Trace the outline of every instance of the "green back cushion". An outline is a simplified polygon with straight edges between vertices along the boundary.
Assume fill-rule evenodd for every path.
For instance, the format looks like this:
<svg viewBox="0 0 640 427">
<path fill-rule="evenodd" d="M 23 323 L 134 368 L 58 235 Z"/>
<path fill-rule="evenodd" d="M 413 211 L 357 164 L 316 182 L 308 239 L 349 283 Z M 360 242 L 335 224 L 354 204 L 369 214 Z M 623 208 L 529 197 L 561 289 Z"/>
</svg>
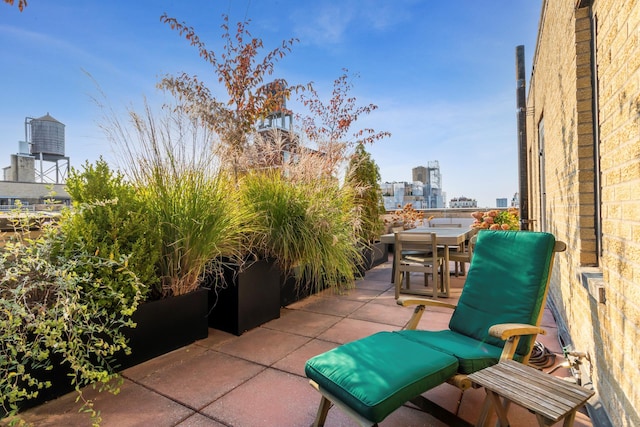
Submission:
<svg viewBox="0 0 640 427">
<path fill-rule="evenodd" d="M 395 332 L 381 332 L 341 346 L 312 358 L 305 365 L 306 376 L 318 383 L 320 387 L 339 399 L 363 417 L 375 423 L 379 422 L 407 401 L 424 392 L 442 383 L 457 372 L 458 360 L 450 354 L 444 353 Z"/>
<path fill-rule="evenodd" d="M 489 336 L 488 330 L 491 325 L 502 323 L 516 323 L 537 324 L 538 316 L 543 304 L 555 240 L 553 234 L 524 231 L 495 231 L 483 230 L 479 232 L 473 258 L 457 308 L 454 312 L 449 324 L 451 330 L 501 348 L 505 344 L 502 340 Z M 531 346 L 531 339 L 522 339 L 515 353 L 521 356 L 528 354 Z"/>
</svg>

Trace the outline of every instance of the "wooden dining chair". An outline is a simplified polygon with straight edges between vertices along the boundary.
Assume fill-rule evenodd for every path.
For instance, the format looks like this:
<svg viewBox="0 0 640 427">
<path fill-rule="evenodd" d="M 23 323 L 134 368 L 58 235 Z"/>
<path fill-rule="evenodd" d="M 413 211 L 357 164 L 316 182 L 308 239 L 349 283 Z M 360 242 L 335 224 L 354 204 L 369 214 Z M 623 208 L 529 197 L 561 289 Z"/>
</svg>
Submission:
<svg viewBox="0 0 640 427">
<path fill-rule="evenodd" d="M 468 243 L 464 243 L 457 247 L 451 248 L 449 254 L 449 260 L 454 262 L 454 273 L 456 277 L 466 274 L 466 264 L 469 263 L 470 265 L 472 258 L 477 236 L 475 234 L 469 241 Z"/>
<path fill-rule="evenodd" d="M 442 249 L 438 250 L 437 237 L 435 233 L 425 232 L 399 232 L 395 234 L 394 253 L 394 269 L 395 299 L 399 298 L 400 293 L 424 295 L 427 295 L 428 279 L 430 274 L 433 278 L 433 297 L 436 298 L 438 294 L 438 282 L 440 282 L 440 287 L 444 289 L 444 278 L 441 273 L 443 272 L 443 267 L 444 254 Z M 410 277 L 412 272 L 424 273 L 424 288 L 411 288 Z"/>
</svg>

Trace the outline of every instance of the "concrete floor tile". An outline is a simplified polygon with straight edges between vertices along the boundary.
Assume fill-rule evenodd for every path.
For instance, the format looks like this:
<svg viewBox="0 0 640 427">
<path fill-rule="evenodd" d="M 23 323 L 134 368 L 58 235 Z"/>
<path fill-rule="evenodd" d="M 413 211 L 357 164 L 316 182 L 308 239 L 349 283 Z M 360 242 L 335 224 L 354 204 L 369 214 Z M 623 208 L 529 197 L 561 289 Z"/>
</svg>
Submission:
<svg viewBox="0 0 640 427">
<path fill-rule="evenodd" d="M 184 364 L 184 361 L 203 354 L 207 349 L 193 344 L 192 345 L 186 346 L 160 356 L 122 371 L 122 375 L 127 378 L 131 379 L 135 381 L 139 381 L 148 376 L 153 375 L 156 371 L 161 370 L 176 364 Z"/>
<path fill-rule="evenodd" d="M 540 326 L 545 327 L 556 327 L 556 322 L 553 313 L 549 307 L 547 305 L 543 311 L 543 317 L 541 320 Z"/>
<path fill-rule="evenodd" d="M 226 427 L 226 425 L 218 422 L 202 414 L 196 413 L 180 423 L 175 426 L 178 427 Z"/>
<path fill-rule="evenodd" d="M 479 418 L 482 410 L 483 404 L 486 394 L 483 388 L 470 388 L 462 394 L 460 405 L 458 412 L 458 416 L 470 422 L 475 423 Z M 491 423 L 488 425 L 492 425 L 495 423 Z"/>
<path fill-rule="evenodd" d="M 386 324 L 394 326 L 398 329 L 402 329 L 410 319 L 413 311 L 397 305 L 398 304 L 387 305 L 371 303 L 367 303 L 350 315 L 349 318 Z"/>
<path fill-rule="evenodd" d="M 379 296 L 382 292 L 381 290 L 377 290 L 365 289 L 353 288 L 355 289 L 346 290 L 343 294 L 339 295 L 332 295 L 337 298 L 338 296 L 342 299 L 353 300 L 358 301 L 367 302 Z M 323 296 L 329 296 L 332 294 L 326 294 Z"/>
<path fill-rule="evenodd" d="M 294 427 L 311 425 L 315 416 L 318 404 L 320 400 L 320 394 L 310 386 L 307 379 L 287 373 L 272 369 L 268 369 L 258 375 L 205 408 L 201 412 L 225 424 L 236 427 Z"/>
<path fill-rule="evenodd" d="M 397 306 L 395 295 L 395 288 L 393 287 L 385 291 L 369 302 L 379 304 L 384 304 L 390 306 Z"/>
<path fill-rule="evenodd" d="M 434 331 L 445 330 L 449 329 L 449 323 L 453 310 L 437 311 L 427 309 L 423 314 L 419 323 L 417 329 Z"/>
<path fill-rule="evenodd" d="M 209 328 L 209 333 L 207 338 L 197 341 L 193 344 L 208 348 L 215 348 L 224 343 L 230 340 L 236 339 L 238 337 L 235 335 L 227 332 L 212 328 Z"/>
<path fill-rule="evenodd" d="M 247 332 L 235 340 L 223 344 L 217 348 L 218 351 L 267 366 L 269 366 L 310 341 L 310 338 L 266 328 L 260 327 Z"/>
<path fill-rule="evenodd" d="M 457 415 L 463 393 L 460 389 L 447 383 L 443 383 L 438 386 L 431 389 L 424 393 L 423 396 L 450 412 Z"/>
<path fill-rule="evenodd" d="M 315 337 L 322 333 L 339 321 L 343 317 L 338 317 L 334 315 L 324 314 L 308 311 L 310 306 L 306 306 L 304 310 L 293 310 L 283 309 L 281 313 L 281 317 L 273 320 L 263 325 L 264 328 L 273 329 L 293 334 L 309 337 Z M 337 306 L 344 302 L 340 300 L 322 299 L 317 302 L 325 307 L 328 311 L 332 305 Z"/>
<path fill-rule="evenodd" d="M 358 339 L 363 338 L 377 332 L 384 331 L 393 331 L 399 329 L 395 326 L 378 323 L 346 318 L 342 320 L 324 333 L 317 337 L 318 339 L 343 344 Z"/>
<path fill-rule="evenodd" d="M 390 269 L 382 269 L 380 270 L 371 270 L 366 272 L 365 277 L 357 281 L 356 282 L 356 287 L 363 289 L 380 290 L 385 291 L 392 287 Z"/>
<path fill-rule="evenodd" d="M 305 375 L 304 368 L 306 361 L 312 357 L 330 350 L 338 346 L 337 343 L 314 339 L 288 355 L 274 364 L 273 368 L 279 369 L 290 373 L 304 377 Z"/>
<path fill-rule="evenodd" d="M 186 359 L 182 363 L 170 365 L 141 380 L 141 384 L 193 409 L 200 409 L 244 382 L 253 376 L 264 370 L 263 366 L 211 350 L 192 358 Z"/>
<path fill-rule="evenodd" d="M 378 424 L 381 427 L 447 427 L 447 425 L 428 414 L 412 407 L 406 406 L 402 406 L 388 416 Z M 360 425 L 338 408 L 334 407 L 329 411 L 325 425 L 333 427 L 356 427 Z"/>
<path fill-rule="evenodd" d="M 94 409 L 99 411 L 102 418 L 101 426 L 143 427 L 151 425 L 161 427 L 173 426 L 195 413 L 182 405 L 130 381 L 125 381 L 119 394 L 115 395 L 105 392 L 99 393 L 90 387 L 85 388 L 86 399 L 94 399 Z M 78 412 L 80 404 L 75 402 L 77 394 L 73 392 L 45 404 L 29 410 L 21 414 L 21 418 L 30 424 L 41 427 L 81 427 L 91 425 L 91 420 L 88 414 Z"/>
<path fill-rule="evenodd" d="M 391 414 L 380 423 L 379 424 L 380 427 L 447 427 L 447 425 L 433 417 L 429 414 L 414 408 L 406 406 L 403 406 Z"/>
<path fill-rule="evenodd" d="M 546 335 L 538 334 L 536 340 L 544 345 L 546 349 L 555 354 L 559 354 L 561 358 L 563 353 L 561 344 L 558 338 L 558 330 L 555 326 L 546 326 L 542 328 L 546 330 Z"/>
<path fill-rule="evenodd" d="M 349 300 L 337 298 L 319 298 L 300 309 L 302 310 L 312 312 L 325 314 L 342 317 L 346 317 L 365 304 L 366 302 Z"/>
<path fill-rule="evenodd" d="M 398 330 L 411 316 L 414 307 L 397 307 L 392 286 L 389 282 L 391 262 L 367 272 L 363 279 L 356 282 L 356 288 L 340 295 L 327 290 L 292 304 L 282 311 L 282 317 L 238 337 L 212 328 L 208 338 L 124 371 L 125 383 L 119 396 L 101 392 L 96 398 L 96 409 L 102 410 L 103 426 L 166 426 L 195 427 L 290 426 L 311 425 L 321 398 L 304 377 L 304 365 L 309 358 L 342 344 L 385 330 Z M 90 426 L 89 416 L 79 413 L 75 393 L 23 412 L 23 417 L 37 426 Z M 449 410 L 455 411 L 460 400 L 458 415 L 475 424 L 481 410 L 485 394 L 483 389 L 471 389 L 462 394 L 454 387 L 444 383 L 424 394 Z M 380 423 L 380 427 L 441 426 L 445 425 L 407 403 Z M 419 324 L 419 329 L 436 330 L 447 329 L 453 309 L 428 307 Z M 546 308 L 542 322 L 549 334 L 538 338 L 550 351 L 561 353 L 556 324 L 550 311 Z M 513 427 L 535 426 L 535 415 L 513 404 L 508 416 Z M 331 408 L 326 426 L 349 427 L 358 425 L 338 408 Z M 452 297 L 437 300 L 456 304 L 466 277 L 451 276 Z M 578 414 L 575 425 L 579 427 L 592 427 L 591 421 L 584 411 Z M 570 376 L 570 372 L 563 368 L 553 374 L 559 376 Z M 96 396 L 95 390 L 87 389 L 87 397 Z M 556 365 L 564 360 L 560 353 L 556 358 Z M 201 414 L 196 413 L 193 408 L 202 408 Z"/>
</svg>

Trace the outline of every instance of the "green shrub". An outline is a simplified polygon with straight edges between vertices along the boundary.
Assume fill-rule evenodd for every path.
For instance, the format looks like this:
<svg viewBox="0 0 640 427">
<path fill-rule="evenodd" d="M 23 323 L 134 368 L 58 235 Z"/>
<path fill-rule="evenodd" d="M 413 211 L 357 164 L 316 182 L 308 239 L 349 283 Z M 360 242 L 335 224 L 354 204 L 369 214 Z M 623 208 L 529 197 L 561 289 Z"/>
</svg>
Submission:
<svg viewBox="0 0 640 427">
<path fill-rule="evenodd" d="M 385 212 L 382 202 L 382 192 L 379 183 L 381 179 L 378 166 L 366 150 L 363 143 L 359 143 L 356 147 L 356 149 L 350 160 L 346 176 L 346 184 L 350 186 L 354 193 L 354 201 L 357 214 L 354 218 L 357 220 L 357 232 L 362 244 L 367 245 L 379 239 L 383 229 L 383 225 L 382 216 Z"/>
<path fill-rule="evenodd" d="M 160 255 L 160 236 L 147 211 L 147 207 L 139 193 L 131 183 L 125 181 L 121 174 L 111 170 L 107 163 L 101 158 L 94 164 L 85 163 L 81 171 L 72 169 L 66 183 L 67 190 L 73 201 L 73 209 L 64 211 L 58 223 L 66 239 L 60 243 L 61 256 L 73 257 L 77 251 L 85 252 L 112 259 L 127 257 L 129 267 L 145 285 L 145 295 L 156 295 L 160 293 L 157 266 Z"/>
<path fill-rule="evenodd" d="M 51 355 L 57 355 L 68 364 L 70 371 L 69 381 L 83 398 L 80 388 L 91 383 L 98 383 L 101 389 L 117 392 L 120 382 L 112 380 L 119 378 L 111 364 L 113 356 L 120 352 L 130 352 L 121 329 L 134 326 L 130 319 L 142 297 L 142 285 L 134 273 L 127 267 L 127 257 L 110 258 L 97 255 L 77 245 L 76 250 L 56 255 L 54 248 L 59 247 L 66 238 L 56 226 L 47 226 L 40 237 L 24 242 L 19 239 L 7 243 L 0 255 L 0 357 L 0 407 L 9 414 L 16 414 L 20 401 L 37 397 L 39 390 L 52 385 L 32 375 L 34 369 L 52 370 Z M 99 414 L 92 409 L 92 402 L 84 400 L 84 407 L 97 419 Z"/>
<path fill-rule="evenodd" d="M 197 290 L 208 269 L 217 269 L 222 261 L 222 257 L 237 257 L 240 252 L 242 225 L 245 221 L 235 201 L 236 192 L 233 185 L 220 175 L 212 176 L 202 169 L 184 170 L 177 171 L 164 165 L 158 167 L 145 184 L 143 194 L 148 215 L 159 231 L 161 240 L 161 255 L 159 261 L 159 270 L 164 294 L 179 295 Z"/>
<path fill-rule="evenodd" d="M 354 274 L 354 261 L 359 255 L 355 242 L 355 236 L 351 219 L 353 198 L 346 188 L 340 188 L 334 179 L 321 179 L 294 182 L 285 178 L 278 170 L 265 172 L 254 171 L 243 177 L 240 183 L 241 203 L 254 221 L 252 234 L 246 237 L 251 241 L 247 244 L 263 256 L 273 257 L 287 274 L 293 275 L 295 270 L 299 272 L 296 276 L 299 286 L 311 286 L 313 291 L 325 286 L 339 288 L 353 284 Z"/>
</svg>

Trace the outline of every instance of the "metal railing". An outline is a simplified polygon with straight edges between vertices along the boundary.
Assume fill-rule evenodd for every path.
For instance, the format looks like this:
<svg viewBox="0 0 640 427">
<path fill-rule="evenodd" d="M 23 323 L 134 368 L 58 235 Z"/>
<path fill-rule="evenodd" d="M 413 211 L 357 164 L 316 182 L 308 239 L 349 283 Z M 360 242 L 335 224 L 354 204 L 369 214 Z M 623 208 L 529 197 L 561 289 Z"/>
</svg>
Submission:
<svg viewBox="0 0 640 427">
<path fill-rule="evenodd" d="M 17 210 L 28 212 L 35 212 L 36 208 L 35 205 L 16 205 L 12 204 L 10 205 L 0 205 L 0 212 L 8 212 L 12 211 Z"/>
</svg>

